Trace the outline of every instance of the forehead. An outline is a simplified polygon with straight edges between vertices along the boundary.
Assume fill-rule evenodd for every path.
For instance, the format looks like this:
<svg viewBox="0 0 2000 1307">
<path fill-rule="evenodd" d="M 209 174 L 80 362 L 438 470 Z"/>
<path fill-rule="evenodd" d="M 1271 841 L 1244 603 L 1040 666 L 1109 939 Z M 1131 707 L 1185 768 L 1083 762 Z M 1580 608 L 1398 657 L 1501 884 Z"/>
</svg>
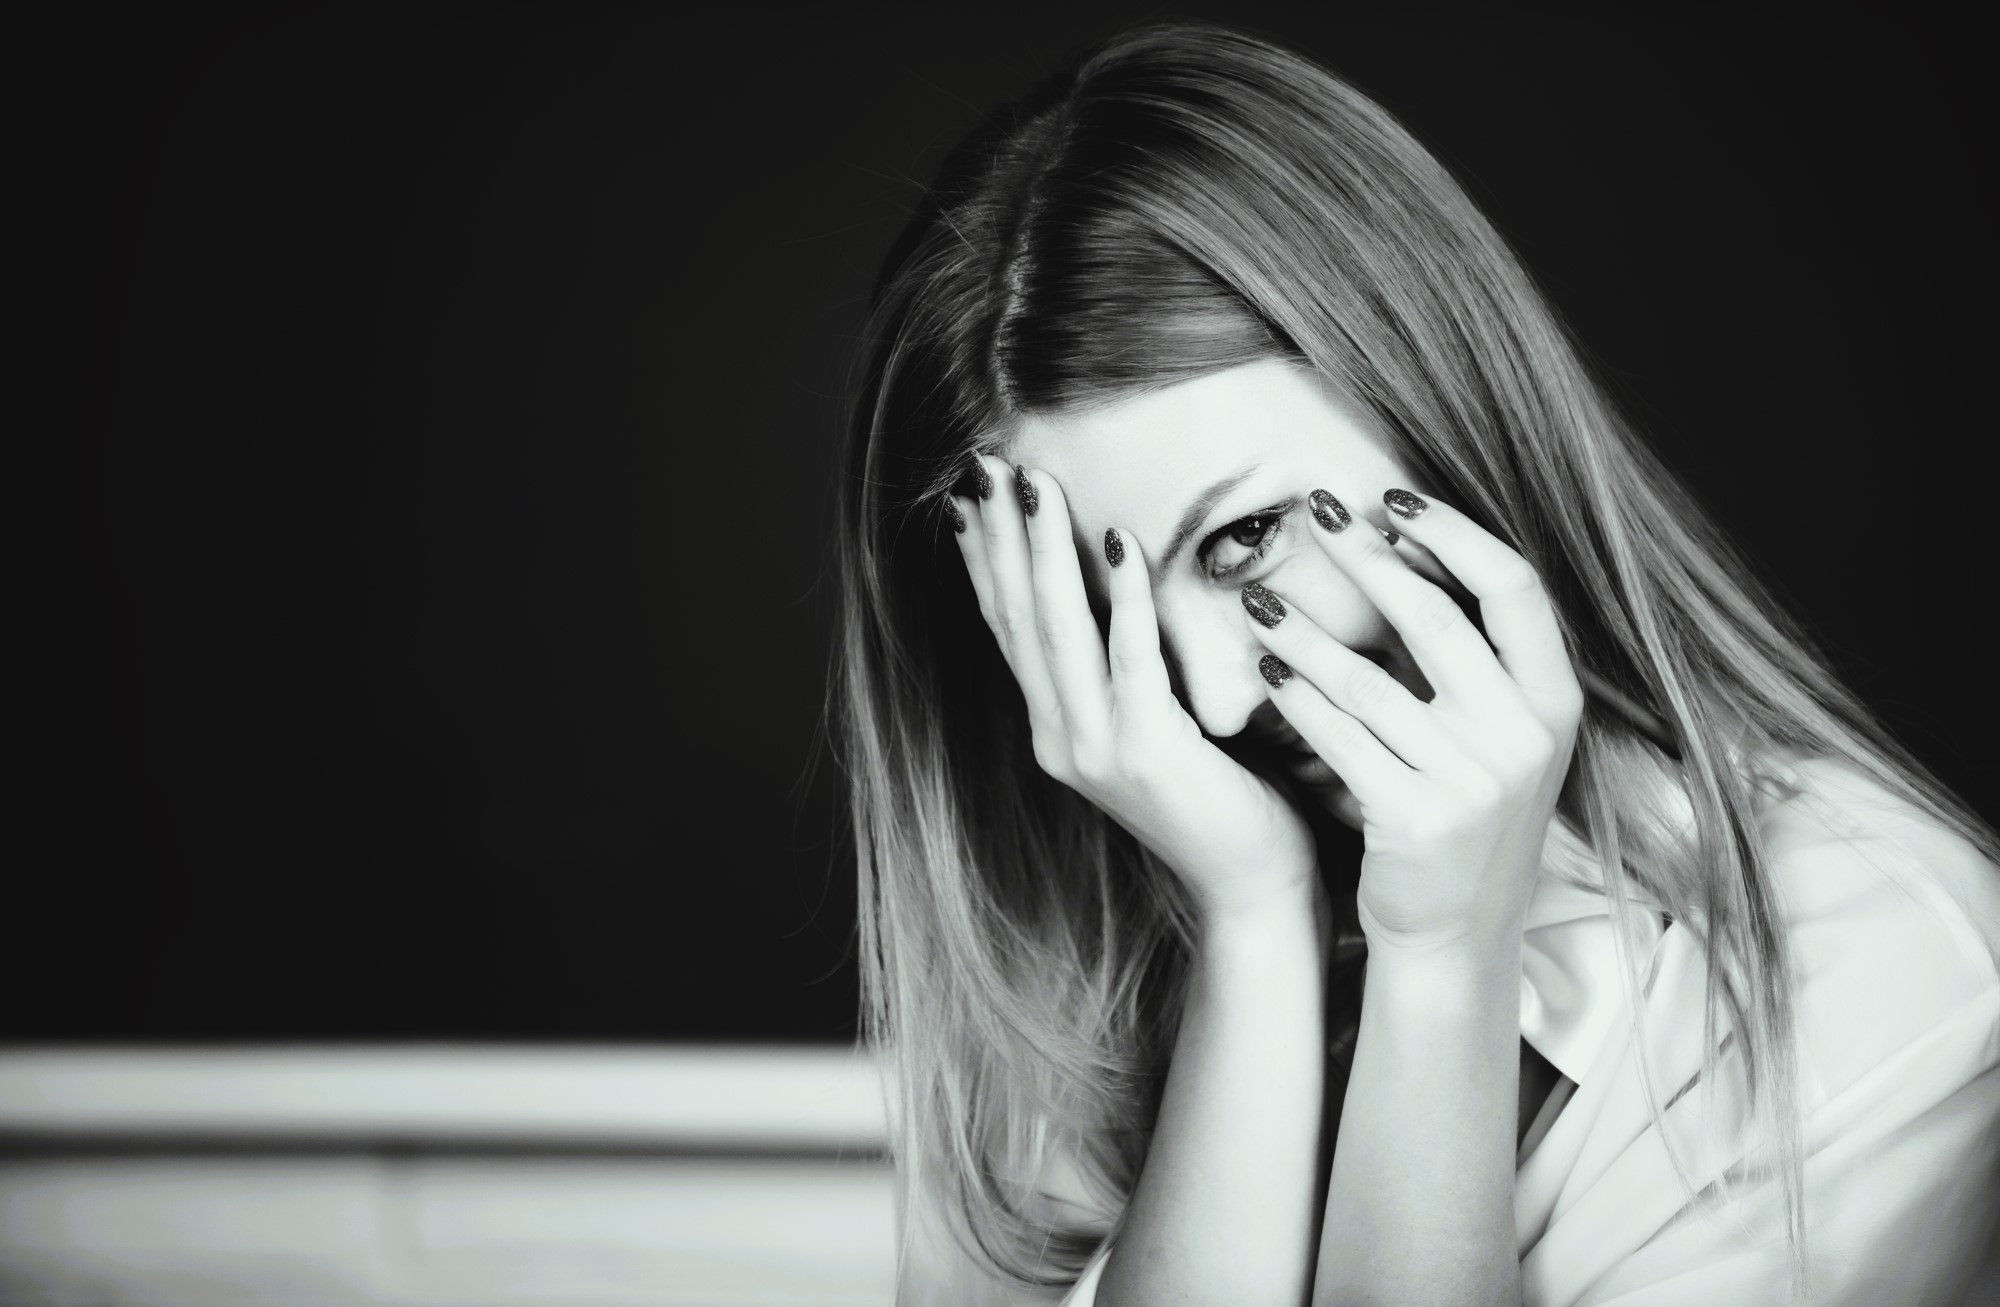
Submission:
<svg viewBox="0 0 2000 1307">
<path fill-rule="evenodd" d="M 1003 455 L 1009 461 L 1046 472 L 1062 486 L 1078 530 L 1114 523 L 1139 532 L 1149 553 L 1159 549 L 1187 504 L 1214 482 L 1256 466 L 1281 475 L 1311 475 L 1385 467 L 1391 460 L 1387 441 L 1309 367 L 1273 357 L 1127 397 L 1088 412 L 1030 416 L 1014 430 Z"/>
</svg>

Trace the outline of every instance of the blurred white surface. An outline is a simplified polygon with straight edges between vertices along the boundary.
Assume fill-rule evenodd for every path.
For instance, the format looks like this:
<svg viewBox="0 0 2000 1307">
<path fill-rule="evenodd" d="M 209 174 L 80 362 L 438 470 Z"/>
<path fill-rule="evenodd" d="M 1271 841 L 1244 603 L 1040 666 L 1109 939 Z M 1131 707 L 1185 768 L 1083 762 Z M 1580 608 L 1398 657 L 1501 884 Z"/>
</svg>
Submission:
<svg viewBox="0 0 2000 1307">
<path fill-rule="evenodd" d="M 41 1050 L 0 1053 L 0 1126 L 12 1148 L 0 1161 L 0 1303 L 70 1307 L 421 1304 L 509 1307 L 616 1305 L 889 1304 L 893 1299 L 893 1207 L 888 1166 L 878 1159 L 883 1108 L 868 1060 L 840 1049 L 491 1050 L 432 1047 L 406 1050 Z M 244 1153 L 173 1152 L 173 1140 L 225 1141 L 240 1136 Z M 313 1151 L 286 1155 L 286 1140 L 305 1141 Z M 451 1154 L 475 1140 L 481 1155 Z M 509 1140 L 535 1152 L 508 1156 Z"/>
<path fill-rule="evenodd" d="M 499 1135 L 598 1142 L 629 1140 L 763 1148 L 879 1146 L 884 1136 L 884 1108 L 876 1068 L 864 1053 L 837 1047 L 538 1048 L 414 1045 L 405 1047 L 125 1048 L 0 1050 L 0 1130 L 34 1132 L 257 1134 L 345 1137 L 361 1134 L 420 1134 L 442 1140 Z"/>
</svg>

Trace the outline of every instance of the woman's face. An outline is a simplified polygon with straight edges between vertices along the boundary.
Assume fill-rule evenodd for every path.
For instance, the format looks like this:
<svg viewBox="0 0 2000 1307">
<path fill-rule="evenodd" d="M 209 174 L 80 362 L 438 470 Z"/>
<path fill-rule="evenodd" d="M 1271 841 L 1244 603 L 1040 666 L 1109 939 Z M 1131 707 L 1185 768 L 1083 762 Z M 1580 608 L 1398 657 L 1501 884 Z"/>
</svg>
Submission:
<svg viewBox="0 0 2000 1307">
<path fill-rule="evenodd" d="M 1107 611 L 1103 533 L 1112 526 L 1139 542 L 1150 567 L 1163 653 L 1182 701 L 1210 737 L 1286 737 L 1288 729 L 1267 696 L 1257 664 L 1262 653 L 1238 594 L 1250 581 L 1262 582 L 1344 644 L 1375 660 L 1424 700 L 1431 692 L 1394 629 L 1308 535 L 1317 531 L 1306 498 L 1316 487 L 1328 490 L 1368 526 L 1393 526 L 1381 499 L 1385 489 L 1404 487 L 1423 492 L 1383 439 L 1303 365 L 1275 358 L 1231 368 L 1134 397 L 1084 415 L 1030 418 L 1018 427 L 1003 457 L 1054 476 L 1067 496 L 1090 599 L 1101 618 Z M 1407 542 L 1397 551 L 1433 571 Z"/>
</svg>

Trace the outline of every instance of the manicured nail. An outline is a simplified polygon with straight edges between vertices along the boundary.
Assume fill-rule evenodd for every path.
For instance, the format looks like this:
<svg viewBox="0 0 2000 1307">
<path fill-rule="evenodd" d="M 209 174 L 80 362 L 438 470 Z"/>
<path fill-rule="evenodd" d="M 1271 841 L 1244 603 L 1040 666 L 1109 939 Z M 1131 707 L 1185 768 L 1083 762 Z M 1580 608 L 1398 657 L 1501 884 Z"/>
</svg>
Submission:
<svg viewBox="0 0 2000 1307">
<path fill-rule="evenodd" d="M 1384 493 L 1384 502 L 1389 510 L 1405 520 L 1414 519 L 1423 513 L 1429 506 L 1427 501 L 1408 491 L 1400 489 L 1392 489 Z"/>
<path fill-rule="evenodd" d="M 955 492 L 985 500 L 991 499 L 994 488 L 993 480 L 981 463 L 975 462 L 959 481 Z"/>
<path fill-rule="evenodd" d="M 1287 610 L 1277 595 L 1260 583 L 1252 582 L 1240 592 L 1241 602 L 1250 615 L 1266 628 L 1276 627 L 1287 615 Z"/>
<path fill-rule="evenodd" d="M 1267 653 L 1259 660 L 1259 670 L 1268 684 L 1274 688 L 1282 687 L 1292 676 L 1293 671 L 1288 665 L 1275 655 Z"/>
<path fill-rule="evenodd" d="M 1342 504 L 1325 489 L 1316 489 L 1309 495 L 1309 502 L 1314 518 L 1323 529 L 1331 533 L 1336 533 L 1345 529 L 1351 523 L 1351 516 Z"/>
<path fill-rule="evenodd" d="M 953 498 L 947 497 L 945 503 L 952 521 L 955 533 L 962 534 L 967 530 L 967 519 Z"/>
<path fill-rule="evenodd" d="M 1108 564 L 1114 569 L 1123 563 L 1125 556 L 1125 551 L 1120 534 L 1115 528 L 1107 528 L 1104 537 L 1104 551 Z"/>
<path fill-rule="evenodd" d="M 1014 466 L 1017 495 L 1025 514 L 1032 517 L 1040 506 L 1038 492 L 1028 477 L 1023 467 L 1018 464 Z"/>
</svg>

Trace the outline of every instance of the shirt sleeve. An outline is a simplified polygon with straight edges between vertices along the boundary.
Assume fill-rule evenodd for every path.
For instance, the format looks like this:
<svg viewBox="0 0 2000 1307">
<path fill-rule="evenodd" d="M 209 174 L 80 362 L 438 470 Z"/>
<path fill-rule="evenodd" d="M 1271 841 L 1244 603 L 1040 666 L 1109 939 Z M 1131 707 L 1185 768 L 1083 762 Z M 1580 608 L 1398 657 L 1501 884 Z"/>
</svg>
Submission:
<svg viewBox="0 0 2000 1307">
<path fill-rule="evenodd" d="M 1930 1105 L 1886 1085 L 1862 1087 L 1847 1101 L 1829 1101 L 1806 1119 L 1807 1302 L 1828 1307 L 1869 1307 L 1874 1304 L 1961 1304 L 1962 1286 L 1994 1232 L 1995 1178 L 2000 1172 L 2000 1072 L 1989 1068 Z M 1576 1301 L 1630 1307 L 1788 1301 L 1791 1267 L 1778 1186 L 1767 1180 L 1742 1182 L 1740 1195 L 1709 1210 L 1685 1205 L 1643 1246 L 1611 1268 Z M 2000 1015 L 2000 996 L 1991 996 L 1932 1031 L 1923 1046 L 1882 1066 L 1883 1078 L 1908 1077 L 1920 1084 L 1954 1068 L 1953 1050 L 1989 1040 Z"/>
<path fill-rule="evenodd" d="M 1808 1302 L 1818 1307 L 1962 1303 L 1965 1283 L 1994 1230 L 2000 1174 L 2000 983 L 1985 922 L 2000 872 L 1955 836 L 1908 827 L 1885 834 L 1784 841 L 1772 874 L 1784 899 L 1792 970 L 1804 1158 Z M 1722 1305 L 1790 1302 L 1790 1255 L 1780 1187 L 1755 1152 L 1740 1059 L 1729 1048 L 1711 1084 L 1698 1075 L 1705 963 L 1689 933 L 1675 926 L 1663 936 L 1642 1002 L 1655 1101 L 1665 1106 L 1654 1123 L 1630 1033 L 1608 1044 L 1556 1123 L 1522 1166 L 1516 1185 L 1525 1296 L 1531 1307 Z"/>
</svg>

